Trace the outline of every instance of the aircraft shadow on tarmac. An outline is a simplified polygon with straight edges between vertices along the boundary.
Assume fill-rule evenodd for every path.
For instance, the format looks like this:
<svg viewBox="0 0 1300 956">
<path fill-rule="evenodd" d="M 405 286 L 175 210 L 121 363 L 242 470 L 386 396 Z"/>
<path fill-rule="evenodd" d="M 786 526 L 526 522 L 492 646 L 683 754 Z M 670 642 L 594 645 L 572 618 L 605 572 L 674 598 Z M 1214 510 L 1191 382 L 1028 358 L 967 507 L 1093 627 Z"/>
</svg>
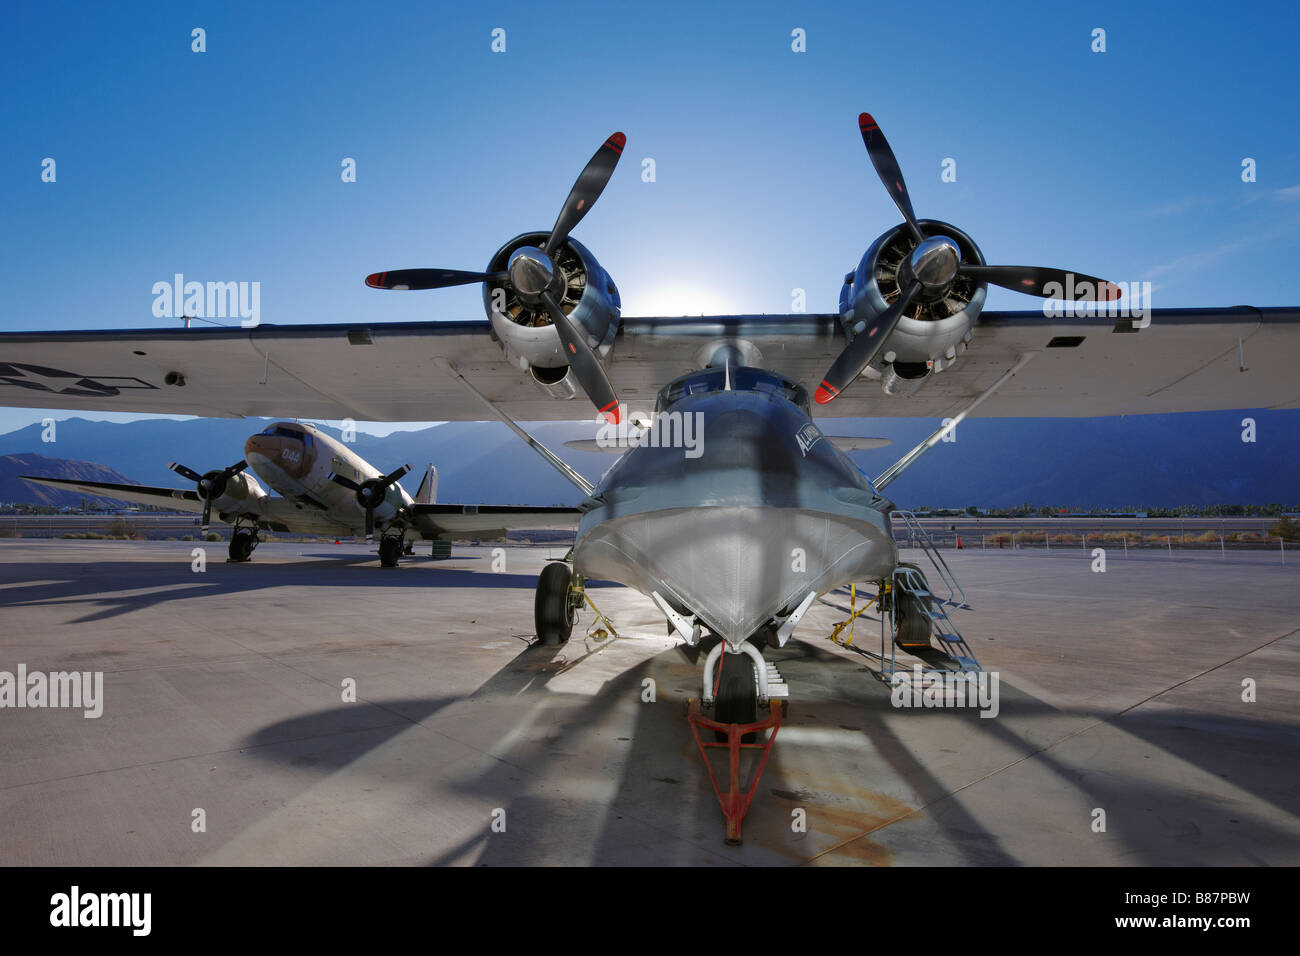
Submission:
<svg viewBox="0 0 1300 956">
<path fill-rule="evenodd" d="M 592 696 L 548 689 L 552 677 L 569 669 L 582 648 L 576 637 L 567 648 L 528 647 L 467 698 L 383 701 L 369 704 L 382 726 L 371 734 L 339 734 L 339 727 L 361 716 L 345 705 L 266 726 L 243 745 L 256 758 L 334 773 L 418 723 L 433 726 L 456 705 L 497 698 L 504 731 L 517 731 L 520 714 L 530 723 L 524 734 L 508 733 L 489 770 L 473 779 L 442 783 L 485 807 L 483 827 L 427 861 L 435 865 L 471 860 L 480 865 L 583 863 L 592 865 L 807 862 L 825 854 L 827 862 L 891 863 L 892 851 L 870 835 L 889 825 L 902 846 L 918 845 L 951 865 L 1016 865 L 1022 863 L 967 805 L 959 791 L 927 770 L 927 758 L 944 740 L 920 747 L 894 733 L 889 690 L 851 660 L 797 640 L 770 654 L 794 688 L 807 687 L 813 696 L 793 703 L 744 826 L 745 845 L 724 847 L 721 814 L 684 716 L 684 699 L 697 693 L 698 669 L 671 648 L 616 676 Z M 1278 744 L 1285 734 L 1277 725 L 1176 709 L 1118 715 L 1059 709 L 1002 681 L 1001 719 L 983 719 L 971 711 L 909 709 L 907 728 L 931 723 L 988 736 L 1017 754 L 1005 766 L 1033 762 L 1083 805 L 1107 808 L 1109 833 L 1092 834 L 1088 813 L 1047 806 L 1036 812 L 1033 795 L 1021 794 L 1027 825 L 1060 842 L 1035 861 L 1073 862 L 1070 847 L 1094 838 L 1118 845 L 1120 857 L 1139 865 L 1191 865 L 1260 860 L 1254 848 L 1295 846 L 1294 835 L 1217 796 L 1117 772 L 1109 764 L 1094 771 L 1061 760 L 1052 750 L 1092 717 L 1130 734 L 1134 750 L 1161 749 L 1291 814 L 1300 810 L 1300 796 L 1286 788 L 1281 768 L 1296 766 L 1300 744 Z M 610 796 L 540 796 L 556 777 L 570 778 L 569 758 L 590 774 L 593 763 L 611 766 Z M 845 757 L 826 733 L 862 733 L 871 748 Z M 490 832 L 487 807 L 507 809 L 509 835 Z M 808 834 L 793 832 L 790 814 L 799 807 L 807 812 Z M 1046 731 L 1038 719 L 1071 718 L 1070 731 Z M 657 682 L 658 703 L 640 703 L 645 677 Z M 921 836 L 907 833 L 907 822 L 921 822 Z M 630 731 L 612 739 L 608 729 L 630 725 Z M 972 774 L 971 783 L 1002 766 Z M 325 747 L 321 735 L 337 734 Z"/>
<path fill-rule="evenodd" d="M 122 565 L 94 562 L 41 562 L 23 566 L 23 573 L 31 575 L 32 584 L 6 580 L 7 587 L 0 591 L 0 608 L 59 604 L 93 607 L 97 610 L 68 623 L 92 623 L 154 606 L 211 595 L 252 593 L 278 587 L 341 589 L 345 588 L 536 588 L 537 575 L 491 571 L 487 565 L 477 569 L 411 564 L 382 570 L 373 556 L 330 556 L 330 561 L 317 561 L 233 564 L 210 560 L 204 573 L 193 572 L 187 550 L 172 561 L 135 561 Z M 612 582 L 589 580 L 584 583 L 588 590 L 620 586 Z M 371 568 L 355 566 L 373 563 Z"/>
</svg>

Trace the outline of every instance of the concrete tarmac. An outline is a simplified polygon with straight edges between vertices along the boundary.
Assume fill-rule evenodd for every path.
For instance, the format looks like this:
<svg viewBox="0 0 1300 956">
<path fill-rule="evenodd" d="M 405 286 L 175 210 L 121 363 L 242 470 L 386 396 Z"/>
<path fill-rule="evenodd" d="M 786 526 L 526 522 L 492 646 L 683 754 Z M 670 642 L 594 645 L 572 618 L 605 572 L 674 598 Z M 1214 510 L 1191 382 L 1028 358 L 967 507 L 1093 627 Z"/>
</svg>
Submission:
<svg viewBox="0 0 1300 956">
<path fill-rule="evenodd" d="M 588 592 L 619 629 L 620 640 L 592 653 L 584 643 L 588 612 L 564 648 L 531 647 L 535 576 L 563 548 L 504 547 L 456 547 L 449 562 L 419 557 L 388 571 L 364 545 L 264 543 L 247 565 L 224 564 L 225 545 L 208 545 L 206 571 L 192 570 L 194 543 L 0 539 L 0 672 L 103 672 L 103 716 L 87 719 L 79 708 L 0 708 L 0 863 L 9 865 L 260 864 L 967 865 L 1300 865 L 1300 559 L 1285 567 L 1274 554 L 1110 556 L 1103 574 L 1082 551 L 945 552 L 974 609 L 954 618 L 1000 689 L 998 716 L 984 719 L 973 709 L 897 709 L 871 658 L 826 640 L 849 598 L 837 592 L 813 607 L 786 648 L 768 651 L 791 687 L 790 707 L 737 848 L 723 845 L 723 820 L 684 717 L 684 700 L 699 693 L 699 677 L 650 600 L 622 587 L 593 585 Z M 868 615 L 855 624 L 854 647 L 879 650 L 879 621 Z"/>
</svg>

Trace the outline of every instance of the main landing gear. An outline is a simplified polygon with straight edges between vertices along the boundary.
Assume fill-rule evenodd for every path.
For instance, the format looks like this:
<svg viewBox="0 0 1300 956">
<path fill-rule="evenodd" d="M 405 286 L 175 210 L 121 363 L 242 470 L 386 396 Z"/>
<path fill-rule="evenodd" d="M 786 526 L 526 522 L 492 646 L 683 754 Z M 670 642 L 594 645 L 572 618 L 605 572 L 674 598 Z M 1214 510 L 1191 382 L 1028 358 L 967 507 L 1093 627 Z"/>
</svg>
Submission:
<svg viewBox="0 0 1300 956">
<path fill-rule="evenodd" d="M 388 568 L 397 567 L 401 556 L 404 552 L 410 554 L 410 550 L 406 548 L 404 541 L 404 533 L 401 529 L 393 533 L 385 533 L 379 540 L 379 558 L 381 567 Z"/>
<path fill-rule="evenodd" d="M 922 587 L 927 594 L 929 586 L 924 574 L 916 564 L 902 562 L 898 567 L 912 570 L 916 575 L 896 575 L 894 580 L 883 585 L 881 607 L 882 612 L 894 611 L 894 643 L 900 649 L 913 652 L 931 649 L 932 620 L 921 593 Z M 917 589 L 907 587 L 908 583 L 919 582 Z"/>
<path fill-rule="evenodd" d="M 567 564 L 558 561 L 549 563 L 544 567 L 539 577 L 535 597 L 535 632 L 543 645 L 556 646 L 565 643 L 569 640 L 574 622 L 576 609 L 571 599 L 572 574 Z"/>
<path fill-rule="evenodd" d="M 595 616 L 585 635 L 585 643 L 588 654 L 595 653 L 617 640 L 619 636 L 612 622 L 596 605 L 587 593 L 583 576 L 571 571 L 567 563 L 558 561 L 547 564 L 539 577 L 535 598 L 535 630 L 541 644 L 554 646 L 566 643 L 569 639 L 579 610 L 589 605 Z"/>
<path fill-rule="evenodd" d="M 260 542 L 256 525 L 242 524 L 238 518 L 232 530 L 229 545 L 229 562 L 236 563 L 241 563 L 249 560 L 253 551 Z"/>
</svg>

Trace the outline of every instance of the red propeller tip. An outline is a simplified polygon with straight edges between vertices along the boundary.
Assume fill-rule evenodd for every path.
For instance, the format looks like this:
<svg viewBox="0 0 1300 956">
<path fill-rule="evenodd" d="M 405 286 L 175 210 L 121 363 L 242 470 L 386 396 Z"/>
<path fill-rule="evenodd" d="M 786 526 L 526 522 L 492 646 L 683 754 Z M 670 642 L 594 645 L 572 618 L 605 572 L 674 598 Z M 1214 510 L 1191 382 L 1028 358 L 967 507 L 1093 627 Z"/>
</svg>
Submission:
<svg viewBox="0 0 1300 956">
<path fill-rule="evenodd" d="M 870 113 L 864 112 L 859 115 L 859 124 L 860 130 L 865 131 L 878 128 L 878 125 Z"/>
<path fill-rule="evenodd" d="M 626 144 L 626 137 L 624 133 L 620 132 L 616 132 L 607 139 L 606 144 L 621 154 Z"/>
<path fill-rule="evenodd" d="M 824 381 L 816 390 L 814 397 L 816 402 L 823 405 L 830 403 L 839 393 L 839 391 Z"/>
<path fill-rule="evenodd" d="M 1113 283 L 1105 283 L 1105 296 L 1106 300 L 1111 301 L 1121 298 L 1123 294 L 1123 289 L 1119 286 Z"/>
<path fill-rule="evenodd" d="M 609 422 L 616 425 L 619 424 L 621 419 L 619 406 L 615 403 L 611 403 L 612 407 L 608 406 L 604 409 L 601 409 L 600 414 Z"/>
<path fill-rule="evenodd" d="M 377 273 L 369 275 L 365 280 L 367 286 L 375 288 L 382 288 L 387 272 L 382 273 Z"/>
</svg>

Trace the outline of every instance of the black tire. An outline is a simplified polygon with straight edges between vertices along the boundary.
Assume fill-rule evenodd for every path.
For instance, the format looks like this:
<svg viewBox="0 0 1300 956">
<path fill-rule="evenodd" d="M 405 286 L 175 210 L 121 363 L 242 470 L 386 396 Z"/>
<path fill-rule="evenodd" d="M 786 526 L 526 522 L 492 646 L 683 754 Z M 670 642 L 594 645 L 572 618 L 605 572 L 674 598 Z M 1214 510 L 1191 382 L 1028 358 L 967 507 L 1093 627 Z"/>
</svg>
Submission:
<svg viewBox="0 0 1300 956">
<path fill-rule="evenodd" d="M 898 647 L 906 650 L 930 648 L 931 624 L 920 598 L 910 592 L 897 592 L 897 610 L 895 618 L 895 642 Z"/>
<path fill-rule="evenodd" d="M 753 660 L 746 654 L 733 654 L 724 652 L 717 663 L 722 672 L 717 678 L 713 719 L 721 723 L 747 724 L 756 722 L 758 718 L 757 690 Z M 756 732 L 742 735 L 742 743 L 755 742 Z M 719 742 L 726 742 L 727 736 L 723 731 L 715 731 L 715 739 Z"/>
<path fill-rule="evenodd" d="M 569 592 L 571 581 L 570 567 L 561 562 L 552 562 L 545 566 L 539 577 L 535 598 L 535 630 L 542 644 L 553 646 L 562 644 L 568 641 L 573 627 L 574 611 L 569 602 Z"/>
<path fill-rule="evenodd" d="M 379 558 L 381 567 L 390 568 L 397 567 L 399 562 L 402 549 L 401 539 L 391 537 L 381 538 L 379 545 Z"/>
<path fill-rule="evenodd" d="M 230 561 L 238 563 L 248 561 L 257 543 L 257 538 L 255 534 L 249 531 L 241 530 L 232 531 L 228 552 Z"/>
</svg>

